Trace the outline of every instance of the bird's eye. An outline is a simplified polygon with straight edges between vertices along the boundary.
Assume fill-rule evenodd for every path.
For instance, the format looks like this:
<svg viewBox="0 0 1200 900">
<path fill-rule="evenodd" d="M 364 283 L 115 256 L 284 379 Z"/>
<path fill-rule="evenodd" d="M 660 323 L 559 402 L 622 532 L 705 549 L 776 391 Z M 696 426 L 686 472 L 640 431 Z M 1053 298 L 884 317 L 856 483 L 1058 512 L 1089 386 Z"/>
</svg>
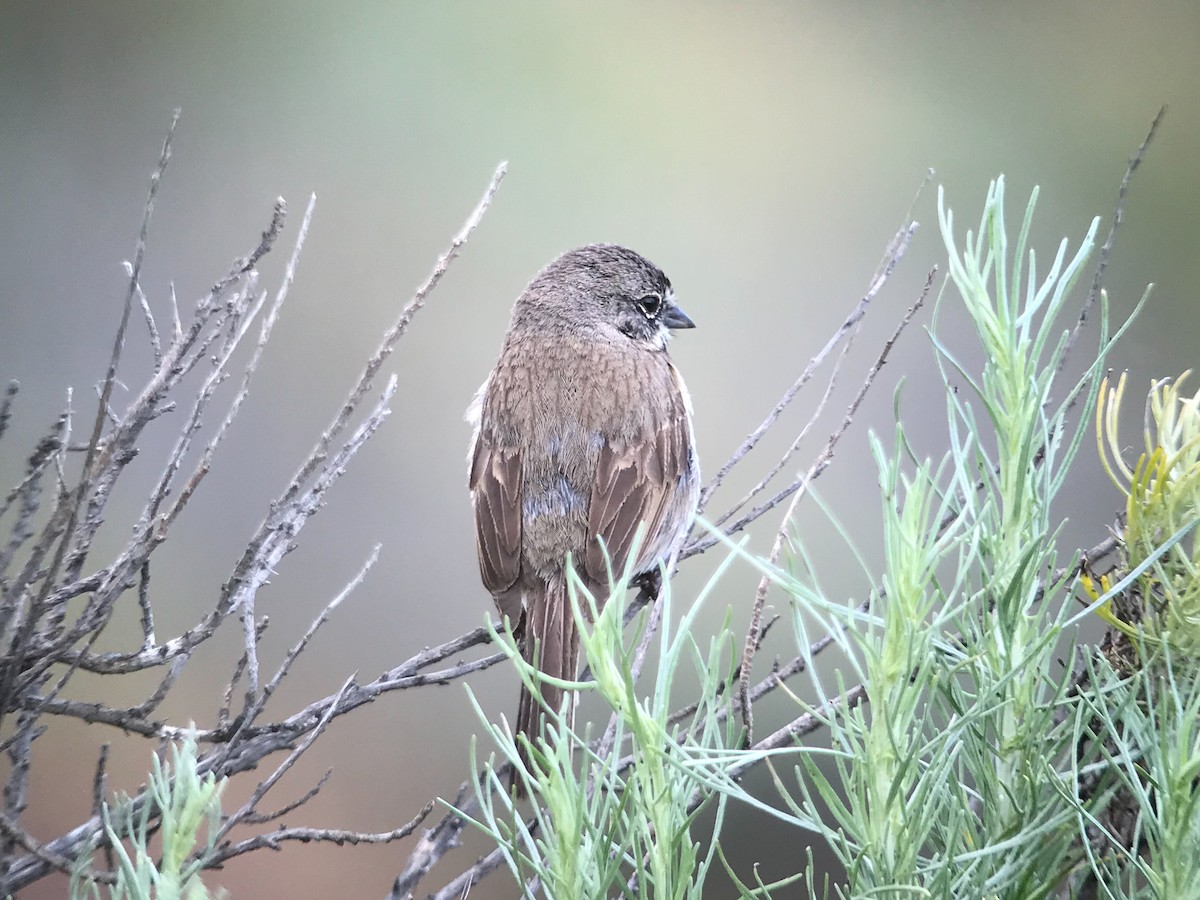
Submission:
<svg viewBox="0 0 1200 900">
<path fill-rule="evenodd" d="M 636 301 L 639 308 L 644 315 L 649 319 L 655 318 L 661 309 L 662 299 L 659 295 L 649 294 L 640 298 Z"/>
</svg>

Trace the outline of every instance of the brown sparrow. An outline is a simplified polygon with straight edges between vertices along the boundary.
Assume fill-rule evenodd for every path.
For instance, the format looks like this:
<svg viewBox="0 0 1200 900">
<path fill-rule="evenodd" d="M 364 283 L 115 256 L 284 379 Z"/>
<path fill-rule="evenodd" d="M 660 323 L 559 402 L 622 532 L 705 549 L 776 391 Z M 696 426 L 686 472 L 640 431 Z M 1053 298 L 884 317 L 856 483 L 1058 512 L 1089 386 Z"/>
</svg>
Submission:
<svg viewBox="0 0 1200 900">
<path fill-rule="evenodd" d="M 570 681 L 578 675 L 579 638 L 567 594 L 567 557 L 600 605 L 608 598 L 608 554 L 614 574 L 652 575 L 680 548 L 694 517 L 700 487 L 689 395 L 666 350 L 671 329 L 695 327 L 693 321 L 675 304 L 670 282 L 660 269 L 635 252 L 616 245 L 591 245 L 565 252 L 537 274 L 516 301 L 496 366 L 480 389 L 466 416 L 475 428 L 468 462 L 482 581 L 523 644 L 524 655 L 545 674 Z M 531 739 L 539 734 L 539 704 L 522 688 L 515 730 Z M 559 710 L 564 692 L 554 685 L 541 685 L 542 703 Z M 629 558 L 638 526 L 645 526 L 633 560 Z"/>
</svg>

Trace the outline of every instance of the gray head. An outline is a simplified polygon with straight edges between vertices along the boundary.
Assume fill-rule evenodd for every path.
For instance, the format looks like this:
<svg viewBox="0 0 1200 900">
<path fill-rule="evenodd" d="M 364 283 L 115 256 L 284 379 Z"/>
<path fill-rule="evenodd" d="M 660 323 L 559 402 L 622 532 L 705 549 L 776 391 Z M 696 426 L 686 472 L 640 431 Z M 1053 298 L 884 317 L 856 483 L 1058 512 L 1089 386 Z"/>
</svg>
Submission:
<svg viewBox="0 0 1200 900">
<path fill-rule="evenodd" d="M 671 329 L 694 327 L 694 323 L 675 303 L 670 281 L 658 267 L 635 252 L 617 245 L 593 244 L 567 251 L 540 271 L 518 299 L 513 311 L 513 325 L 517 327 L 583 330 L 613 339 L 618 335 L 660 349 L 665 347 Z"/>
</svg>

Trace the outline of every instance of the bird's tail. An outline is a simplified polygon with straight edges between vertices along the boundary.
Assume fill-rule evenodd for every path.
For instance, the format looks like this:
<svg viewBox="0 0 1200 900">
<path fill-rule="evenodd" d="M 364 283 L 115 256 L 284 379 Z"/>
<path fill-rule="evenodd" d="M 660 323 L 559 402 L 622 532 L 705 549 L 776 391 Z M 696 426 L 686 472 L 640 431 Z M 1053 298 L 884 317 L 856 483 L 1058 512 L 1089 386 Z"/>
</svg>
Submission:
<svg viewBox="0 0 1200 900">
<path fill-rule="evenodd" d="M 580 643 L 575 620 L 572 614 L 564 578 L 554 578 L 528 593 L 524 641 L 524 657 L 544 674 L 561 679 L 571 680 L 577 678 Z M 560 710 L 566 692 L 557 685 L 542 683 L 540 687 L 541 703 L 536 700 L 526 686 L 522 685 L 516 723 L 517 746 L 522 765 L 529 771 L 530 763 L 528 748 L 521 735 L 534 744 L 542 734 L 542 707 Z M 574 699 L 572 695 L 566 713 L 566 725 L 573 725 Z M 518 795 L 524 795 L 523 782 L 514 774 L 512 785 Z"/>
</svg>

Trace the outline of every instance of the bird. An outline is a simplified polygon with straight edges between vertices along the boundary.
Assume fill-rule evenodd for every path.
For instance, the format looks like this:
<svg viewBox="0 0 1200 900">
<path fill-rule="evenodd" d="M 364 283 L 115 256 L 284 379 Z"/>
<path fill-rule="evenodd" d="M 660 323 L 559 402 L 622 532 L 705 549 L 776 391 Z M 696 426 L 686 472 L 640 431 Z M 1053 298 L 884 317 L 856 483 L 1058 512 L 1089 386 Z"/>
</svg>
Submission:
<svg viewBox="0 0 1200 900">
<path fill-rule="evenodd" d="M 496 364 L 476 394 L 465 416 L 474 427 L 468 460 L 480 577 L 521 645 L 523 656 L 547 675 L 566 680 L 577 678 L 580 642 L 567 591 L 567 560 L 601 609 L 608 598 L 610 570 L 618 576 L 627 571 L 657 592 L 659 567 L 679 552 L 695 517 L 700 487 L 691 398 L 667 350 L 672 331 L 696 327 L 692 319 L 677 305 L 670 281 L 661 269 L 633 250 L 613 244 L 593 244 L 566 251 L 537 273 L 516 300 Z M 541 735 L 541 704 L 522 686 L 514 733 L 531 742 Z M 564 690 L 542 681 L 539 688 L 543 705 L 556 711 L 563 707 Z M 528 770 L 529 756 L 524 740 L 516 740 L 519 756 Z M 573 722 L 573 695 L 565 711 Z M 524 792 L 514 773 L 514 791 Z"/>
</svg>

